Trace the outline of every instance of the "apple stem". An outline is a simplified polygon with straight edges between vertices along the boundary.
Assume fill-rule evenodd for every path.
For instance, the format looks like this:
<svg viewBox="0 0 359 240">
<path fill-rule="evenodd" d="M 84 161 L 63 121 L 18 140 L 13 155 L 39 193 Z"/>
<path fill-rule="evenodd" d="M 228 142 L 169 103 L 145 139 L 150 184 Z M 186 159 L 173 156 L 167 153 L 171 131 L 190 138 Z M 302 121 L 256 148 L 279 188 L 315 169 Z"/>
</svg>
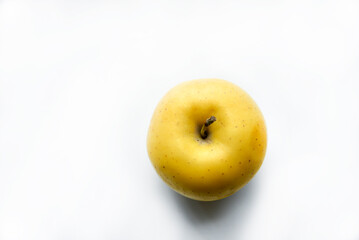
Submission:
<svg viewBox="0 0 359 240">
<path fill-rule="evenodd" d="M 202 138 L 202 139 L 206 139 L 208 135 L 208 131 L 207 130 L 208 126 L 212 124 L 212 123 L 216 121 L 216 117 L 212 116 L 211 117 L 207 119 L 205 123 L 203 125 L 201 129 L 200 134 Z"/>
</svg>

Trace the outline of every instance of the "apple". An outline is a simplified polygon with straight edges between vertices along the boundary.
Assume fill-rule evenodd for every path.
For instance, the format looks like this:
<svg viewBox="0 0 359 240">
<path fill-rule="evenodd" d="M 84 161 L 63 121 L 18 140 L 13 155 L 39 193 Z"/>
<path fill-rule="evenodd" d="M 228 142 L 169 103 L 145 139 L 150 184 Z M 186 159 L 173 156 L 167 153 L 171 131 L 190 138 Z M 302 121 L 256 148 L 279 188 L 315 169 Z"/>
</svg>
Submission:
<svg viewBox="0 0 359 240">
<path fill-rule="evenodd" d="M 259 169 L 262 164 L 266 151 L 267 139 L 265 122 L 262 114 L 255 102 L 246 92 L 231 82 L 218 79 L 201 79 L 181 83 L 169 91 L 162 99 L 155 110 L 149 127 L 147 139 L 147 148 L 149 157 L 159 176 L 175 191 L 189 198 L 202 201 L 214 201 L 230 196 L 249 182 Z"/>
</svg>

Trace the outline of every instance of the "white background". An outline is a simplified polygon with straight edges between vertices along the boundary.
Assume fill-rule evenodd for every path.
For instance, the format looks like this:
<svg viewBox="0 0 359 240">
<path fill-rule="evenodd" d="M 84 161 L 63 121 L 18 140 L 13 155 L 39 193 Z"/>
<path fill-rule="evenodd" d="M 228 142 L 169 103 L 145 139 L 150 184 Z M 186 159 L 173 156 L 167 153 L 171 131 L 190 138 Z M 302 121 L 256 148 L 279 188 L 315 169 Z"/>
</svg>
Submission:
<svg viewBox="0 0 359 240">
<path fill-rule="evenodd" d="M 294 239 L 359 240 L 359 2 L 343 0 L 333 1 L 309 0 L 287 1 L 242 0 L 236 1 L 95 1 L 40 1 L 0 0 L 0 240 L 23 239 L 65 239 L 201 239 L 290 240 Z M 268 129 L 268 148 L 264 164 L 253 180 L 236 194 L 224 200 L 206 203 L 189 200 L 173 192 L 158 177 L 151 165 L 146 152 L 146 136 L 150 118 L 157 103 L 169 89 L 182 81 L 208 77 L 222 78 L 233 82 L 245 89 L 256 101 L 264 114 Z"/>
</svg>

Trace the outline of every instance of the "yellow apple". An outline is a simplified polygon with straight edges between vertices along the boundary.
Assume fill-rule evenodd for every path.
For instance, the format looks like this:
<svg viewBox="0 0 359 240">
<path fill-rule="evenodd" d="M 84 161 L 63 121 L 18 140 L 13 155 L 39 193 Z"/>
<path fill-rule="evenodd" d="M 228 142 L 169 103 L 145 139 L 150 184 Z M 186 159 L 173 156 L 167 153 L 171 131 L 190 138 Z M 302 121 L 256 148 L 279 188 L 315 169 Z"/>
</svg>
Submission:
<svg viewBox="0 0 359 240">
<path fill-rule="evenodd" d="M 247 184 L 260 168 L 265 155 L 267 141 L 266 128 L 263 116 L 253 99 L 243 90 L 234 84 L 224 80 L 216 79 L 201 79 L 182 83 L 170 90 L 162 99 L 156 108 L 149 127 L 147 139 L 147 148 L 150 160 L 160 177 L 175 191 L 189 198 L 204 201 L 211 201 L 221 199 L 231 195 Z"/>
</svg>

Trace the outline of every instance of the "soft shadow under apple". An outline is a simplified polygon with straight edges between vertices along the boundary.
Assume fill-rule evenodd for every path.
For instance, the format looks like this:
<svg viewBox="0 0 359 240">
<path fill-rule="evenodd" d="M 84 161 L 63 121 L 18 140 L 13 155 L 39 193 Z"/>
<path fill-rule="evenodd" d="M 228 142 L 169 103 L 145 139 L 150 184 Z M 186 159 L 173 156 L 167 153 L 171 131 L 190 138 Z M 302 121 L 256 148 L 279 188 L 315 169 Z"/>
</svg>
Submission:
<svg viewBox="0 0 359 240">
<path fill-rule="evenodd" d="M 221 200 L 210 202 L 205 202 L 197 201 L 186 198 L 179 194 L 169 189 L 168 190 L 175 201 L 180 213 L 182 213 L 188 226 L 184 232 L 184 234 L 191 234 L 190 231 L 195 231 L 205 239 L 231 239 L 236 232 L 236 237 L 238 236 L 238 232 L 246 220 L 246 217 L 253 205 L 252 203 L 255 196 L 256 179 L 254 179 L 235 194 L 231 196 Z"/>
</svg>

